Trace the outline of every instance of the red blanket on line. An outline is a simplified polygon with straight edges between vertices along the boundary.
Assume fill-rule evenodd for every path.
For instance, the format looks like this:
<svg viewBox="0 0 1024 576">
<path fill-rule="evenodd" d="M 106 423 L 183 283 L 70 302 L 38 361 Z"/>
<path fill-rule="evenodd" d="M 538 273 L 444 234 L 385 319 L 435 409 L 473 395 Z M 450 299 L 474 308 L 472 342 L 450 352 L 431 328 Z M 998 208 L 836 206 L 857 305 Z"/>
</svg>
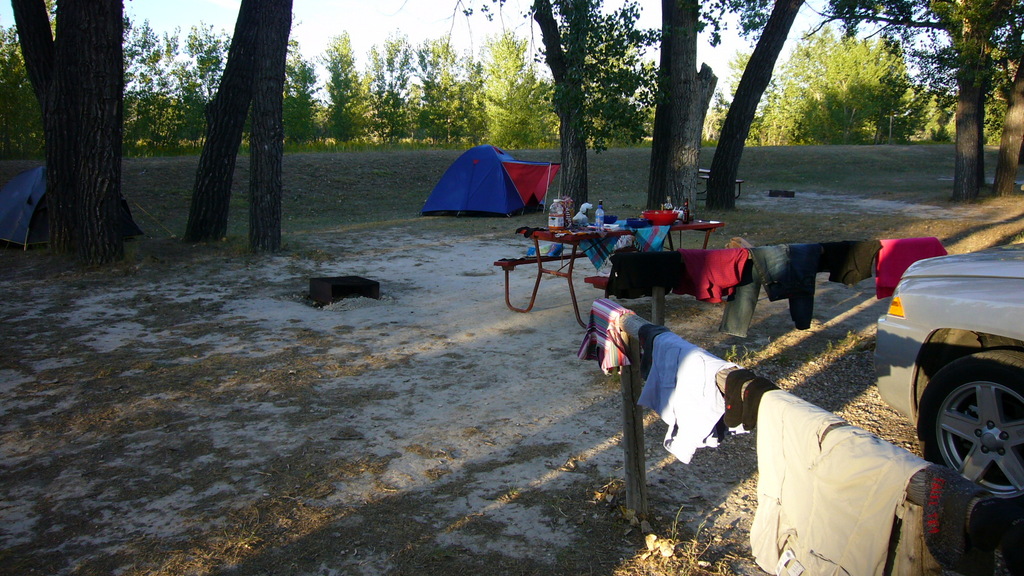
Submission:
<svg viewBox="0 0 1024 576">
<path fill-rule="evenodd" d="M 878 254 L 876 268 L 876 298 L 881 299 L 892 295 L 896 286 L 907 268 L 916 261 L 928 258 L 946 255 L 947 251 L 938 239 L 933 237 L 893 239 L 880 240 L 881 248 Z"/>
</svg>

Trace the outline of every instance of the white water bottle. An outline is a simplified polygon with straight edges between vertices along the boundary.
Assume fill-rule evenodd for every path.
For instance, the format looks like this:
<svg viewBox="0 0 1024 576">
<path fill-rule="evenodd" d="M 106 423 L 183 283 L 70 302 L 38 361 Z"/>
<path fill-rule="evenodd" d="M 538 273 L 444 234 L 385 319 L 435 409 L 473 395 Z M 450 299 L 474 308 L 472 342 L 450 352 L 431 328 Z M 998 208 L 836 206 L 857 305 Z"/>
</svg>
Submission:
<svg viewBox="0 0 1024 576">
<path fill-rule="evenodd" d="M 604 218 L 603 201 L 599 201 L 598 206 L 595 211 L 595 220 L 598 227 L 602 229 L 604 228 Z"/>
<path fill-rule="evenodd" d="M 565 227 L 563 206 L 560 199 L 554 199 L 549 208 L 548 226 L 549 230 L 563 230 Z"/>
</svg>

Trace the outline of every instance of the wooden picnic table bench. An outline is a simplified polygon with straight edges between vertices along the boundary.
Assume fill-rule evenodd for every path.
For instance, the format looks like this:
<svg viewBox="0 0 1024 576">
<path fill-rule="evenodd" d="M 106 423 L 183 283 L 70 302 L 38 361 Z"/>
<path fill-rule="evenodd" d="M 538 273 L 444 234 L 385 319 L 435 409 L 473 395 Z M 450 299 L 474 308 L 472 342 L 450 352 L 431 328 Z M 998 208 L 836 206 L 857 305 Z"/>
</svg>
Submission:
<svg viewBox="0 0 1024 576">
<path fill-rule="evenodd" d="M 704 195 L 707 191 L 706 183 L 710 178 L 711 173 L 710 169 L 698 168 L 698 177 L 705 181 L 705 186 Z M 738 179 L 738 177 L 735 181 L 735 198 L 739 198 L 741 194 L 741 188 L 744 181 L 743 179 Z"/>
<path fill-rule="evenodd" d="M 567 281 L 569 296 L 577 322 L 582 328 L 586 326 L 579 309 L 573 281 L 575 260 L 588 256 L 579 246 L 585 241 L 608 237 L 633 236 L 636 231 L 626 228 L 604 230 L 600 234 L 597 230 L 573 231 L 551 231 L 543 229 L 530 230 L 528 237 L 534 243 L 534 255 L 518 258 L 495 260 L 494 265 L 503 269 L 505 277 L 504 281 L 505 303 L 510 310 L 523 313 L 531 311 L 534 305 L 542 278 L 546 275 L 561 277 Z M 526 307 L 517 307 L 510 302 L 510 273 L 518 267 L 525 264 L 536 264 L 535 281 Z M 683 224 L 679 221 L 671 226 L 667 239 L 671 245 L 671 231 L 696 231 L 704 233 L 703 245 L 706 249 L 710 233 L 726 224 L 716 221 L 696 221 Z M 558 256 L 542 256 L 540 241 L 560 243 L 571 248 L 568 254 L 564 252 Z"/>
</svg>

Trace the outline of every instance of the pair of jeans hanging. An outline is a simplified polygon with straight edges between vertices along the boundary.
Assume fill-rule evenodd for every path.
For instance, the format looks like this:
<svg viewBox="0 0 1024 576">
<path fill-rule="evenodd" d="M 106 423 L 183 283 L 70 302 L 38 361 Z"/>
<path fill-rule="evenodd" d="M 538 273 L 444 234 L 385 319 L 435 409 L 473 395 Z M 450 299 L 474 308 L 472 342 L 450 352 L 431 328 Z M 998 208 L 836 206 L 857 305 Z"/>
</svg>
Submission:
<svg viewBox="0 0 1024 576">
<path fill-rule="evenodd" d="M 791 317 L 796 328 L 802 330 L 809 328 L 812 316 L 816 276 L 821 252 L 821 244 L 794 244 L 749 248 L 750 257 L 732 297 L 725 304 L 720 331 L 742 337 L 746 337 L 761 290 L 763 286 L 770 301 L 789 299 Z"/>
</svg>

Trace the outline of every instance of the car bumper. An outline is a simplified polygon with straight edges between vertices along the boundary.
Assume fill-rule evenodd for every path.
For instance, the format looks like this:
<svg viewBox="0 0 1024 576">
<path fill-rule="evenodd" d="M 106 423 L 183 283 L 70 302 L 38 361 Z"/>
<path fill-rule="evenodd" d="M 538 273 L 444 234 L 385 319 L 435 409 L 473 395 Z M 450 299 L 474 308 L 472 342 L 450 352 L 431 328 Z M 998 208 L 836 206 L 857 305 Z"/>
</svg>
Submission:
<svg viewBox="0 0 1024 576">
<path fill-rule="evenodd" d="M 928 335 L 928 331 L 893 316 L 885 315 L 878 320 L 874 360 L 878 393 L 886 403 L 915 423 L 917 416 L 916 367 L 915 363 L 924 342 Z"/>
</svg>

